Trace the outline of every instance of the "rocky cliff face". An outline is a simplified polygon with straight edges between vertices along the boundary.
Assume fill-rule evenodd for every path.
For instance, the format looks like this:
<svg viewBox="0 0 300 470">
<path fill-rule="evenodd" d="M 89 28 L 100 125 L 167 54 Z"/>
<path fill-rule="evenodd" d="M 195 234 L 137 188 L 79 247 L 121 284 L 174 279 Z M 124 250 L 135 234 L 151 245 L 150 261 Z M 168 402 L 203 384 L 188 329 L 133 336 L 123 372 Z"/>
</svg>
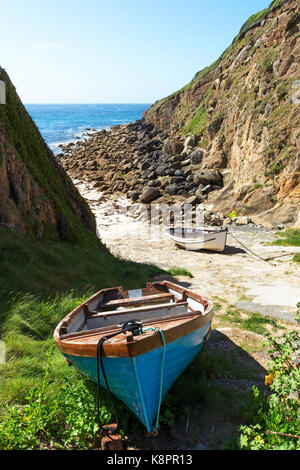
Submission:
<svg viewBox="0 0 300 470">
<path fill-rule="evenodd" d="M 300 8 L 298 0 L 274 0 L 269 8 L 251 17 L 245 24 L 231 45 L 214 64 L 198 73 L 187 86 L 170 96 L 154 104 L 144 115 L 144 121 L 154 124 L 155 128 L 173 134 L 173 141 L 186 142 L 183 152 L 185 161 L 195 151 L 194 140 L 199 151 L 199 161 L 189 161 L 192 174 L 210 171 L 222 173 L 222 189 L 213 187 L 206 200 L 225 215 L 234 211 L 238 214 L 249 215 L 257 222 L 275 225 L 279 223 L 292 224 L 296 221 L 300 207 Z M 193 146 L 185 138 L 190 135 Z"/>
<path fill-rule="evenodd" d="M 37 128 L 23 106 L 6 72 L 0 68 L 0 80 L 5 81 L 7 94 L 7 104 L 0 106 L 0 227 L 7 227 L 15 231 L 42 238 L 79 242 L 95 241 L 95 222 L 88 206 L 79 194 L 71 181 L 44 142 Z"/>
</svg>

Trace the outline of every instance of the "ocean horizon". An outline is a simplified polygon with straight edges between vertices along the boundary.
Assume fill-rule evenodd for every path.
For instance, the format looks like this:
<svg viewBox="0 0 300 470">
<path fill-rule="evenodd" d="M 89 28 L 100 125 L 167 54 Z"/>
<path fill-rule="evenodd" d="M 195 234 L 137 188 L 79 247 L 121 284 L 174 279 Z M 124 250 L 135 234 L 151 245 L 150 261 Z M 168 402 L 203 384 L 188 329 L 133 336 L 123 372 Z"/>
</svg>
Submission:
<svg viewBox="0 0 300 470">
<path fill-rule="evenodd" d="M 107 129 L 112 126 L 133 122 L 142 118 L 142 113 L 152 105 L 148 103 L 130 103 L 110 104 L 25 104 L 25 107 L 39 129 L 46 142 L 51 149 L 56 154 L 60 152 L 59 145 L 68 142 L 74 142 L 82 140 L 85 133 Z"/>
</svg>

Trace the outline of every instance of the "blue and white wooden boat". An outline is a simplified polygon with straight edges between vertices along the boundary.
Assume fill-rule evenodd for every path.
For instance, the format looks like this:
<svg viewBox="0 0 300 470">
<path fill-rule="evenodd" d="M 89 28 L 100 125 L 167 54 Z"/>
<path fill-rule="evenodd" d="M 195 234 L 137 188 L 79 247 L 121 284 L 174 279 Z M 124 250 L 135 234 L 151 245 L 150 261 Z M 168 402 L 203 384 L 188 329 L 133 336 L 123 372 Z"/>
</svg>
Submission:
<svg viewBox="0 0 300 470">
<path fill-rule="evenodd" d="M 70 364 L 92 380 L 97 382 L 97 347 L 101 338 L 116 334 L 102 344 L 102 360 L 110 391 L 126 404 L 138 417 L 150 433 L 153 431 L 161 402 L 170 388 L 199 352 L 210 334 L 213 315 L 213 307 L 212 302 L 182 287 L 167 281 L 148 283 L 145 289 L 131 290 L 127 291 L 120 287 L 102 290 L 78 307 L 62 320 L 55 330 L 54 336 L 57 346 Z M 121 332 L 121 326 L 127 322 L 138 320 L 143 323 L 136 335 L 133 331 Z M 101 370 L 100 384 L 105 387 L 104 377 Z"/>
</svg>

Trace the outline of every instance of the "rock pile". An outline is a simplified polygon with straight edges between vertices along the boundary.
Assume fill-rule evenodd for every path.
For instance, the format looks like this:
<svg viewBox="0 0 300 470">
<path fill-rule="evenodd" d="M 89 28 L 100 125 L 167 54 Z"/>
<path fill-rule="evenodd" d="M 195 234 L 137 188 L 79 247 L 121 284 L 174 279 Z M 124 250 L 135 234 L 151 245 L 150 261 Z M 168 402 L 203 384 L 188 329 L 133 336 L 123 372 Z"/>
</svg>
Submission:
<svg viewBox="0 0 300 470">
<path fill-rule="evenodd" d="M 85 181 L 93 182 L 106 195 L 121 193 L 126 194 L 131 200 L 149 204 L 154 201 L 163 202 L 186 201 L 194 205 L 204 201 L 209 193 L 221 189 L 223 185 L 223 179 L 221 171 L 202 169 L 202 163 L 204 151 L 197 147 L 197 139 L 192 135 L 185 137 L 177 137 L 166 132 L 158 130 L 150 123 L 141 120 L 134 123 L 119 126 L 115 126 L 108 130 L 102 130 L 93 134 L 86 140 L 80 142 L 61 145 L 62 153 L 58 155 L 59 160 L 69 174 Z"/>
</svg>

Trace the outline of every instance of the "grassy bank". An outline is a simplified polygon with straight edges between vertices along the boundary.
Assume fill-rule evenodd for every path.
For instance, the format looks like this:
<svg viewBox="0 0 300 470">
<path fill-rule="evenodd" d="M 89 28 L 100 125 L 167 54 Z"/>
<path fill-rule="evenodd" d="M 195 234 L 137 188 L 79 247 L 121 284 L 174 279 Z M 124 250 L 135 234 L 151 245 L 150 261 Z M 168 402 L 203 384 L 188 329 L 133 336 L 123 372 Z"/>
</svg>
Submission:
<svg viewBox="0 0 300 470">
<path fill-rule="evenodd" d="M 45 445 L 47 447 L 63 445 L 84 447 L 92 444 L 95 433 L 95 391 L 94 386 L 80 377 L 73 368 L 69 368 L 60 353 L 56 350 L 52 337 L 54 328 L 63 317 L 77 305 L 101 288 L 122 285 L 127 289 L 142 286 L 152 277 L 162 272 L 154 266 L 129 262 L 113 257 L 105 248 L 87 248 L 61 243 L 39 242 L 31 240 L 5 230 L 0 230 L 0 338 L 5 342 L 7 364 L 0 366 L 0 397 L 2 405 L 0 412 L 0 448 L 33 448 Z M 104 422 L 110 419 L 109 407 L 103 406 L 102 413 Z M 130 415 L 121 405 L 123 419 L 127 420 Z"/>
<path fill-rule="evenodd" d="M 56 159 L 45 143 L 37 127 L 21 102 L 11 81 L 5 71 L 1 69 L 0 74 L 0 79 L 6 83 L 7 106 L 0 106 L 0 127 L 1 131 L 0 142 L 0 166 L 2 162 L 4 153 L 13 154 L 24 164 L 33 180 L 38 184 L 41 194 L 37 191 L 32 199 L 32 208 L 29 214 L 22 207 L 13 191 L 13 183 L 11 189 L 11 195 L 19 209 L 27 232 L 36 237 L 38 227 L 42 231 L 44 239 L 70 241 L 84 245 L 95 245 L 97 241 L 95 234 L 96 227 L 95 220 L 87 203 L 77 191 L 70 178 L 57 163 Z M 55 212 L 58 223 L 43 220 L 43 217 L 39 217 L 39 209 L 44 199 L 50 203 Z"/>
</svg>

